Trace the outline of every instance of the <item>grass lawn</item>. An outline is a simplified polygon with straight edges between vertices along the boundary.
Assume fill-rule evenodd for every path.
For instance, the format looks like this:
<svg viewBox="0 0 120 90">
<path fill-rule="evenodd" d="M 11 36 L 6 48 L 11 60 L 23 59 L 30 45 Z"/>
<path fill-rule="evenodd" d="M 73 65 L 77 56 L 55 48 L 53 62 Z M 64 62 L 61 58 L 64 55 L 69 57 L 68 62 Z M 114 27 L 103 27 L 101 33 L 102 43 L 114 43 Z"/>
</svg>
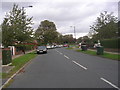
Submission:
<svg viewBox="0 0 120 90">
<path fill-rule="evenodd" d="M 9 73 L 2 73 L 2 78 L 9 78 L 10 77 L 16 72 L 29 61 L 36 57 L 38 55 L 34 53 L 36 52 L 33 52 L 29 53 L 19 57 L 12 60 L 12 64 L 10 65 L 15 66 Z"/>
<path fill-rule="evenodd" d="M 86 54 L 95 55 L 106 58 L 112 59 L 115 60 L 119 60 L 120 62 L 120 55 L 108 53 L 104 52 L 104 54 L 102 55 L 97 55 L 96 52 L 97 51 L 86 50 L 88 51 L 76 50 L 77 52 L 81 52 Z"/>
<path fill-rule="evenodd" d="M 2 77 L 2 73 L 0 73 L 0 80 Z"/>
<path fill-rule="evenodd" d="M 69 47 L 65 49 L 70 49 L 68 50 L 73 49 L 73 47 Z"/>
</svg>

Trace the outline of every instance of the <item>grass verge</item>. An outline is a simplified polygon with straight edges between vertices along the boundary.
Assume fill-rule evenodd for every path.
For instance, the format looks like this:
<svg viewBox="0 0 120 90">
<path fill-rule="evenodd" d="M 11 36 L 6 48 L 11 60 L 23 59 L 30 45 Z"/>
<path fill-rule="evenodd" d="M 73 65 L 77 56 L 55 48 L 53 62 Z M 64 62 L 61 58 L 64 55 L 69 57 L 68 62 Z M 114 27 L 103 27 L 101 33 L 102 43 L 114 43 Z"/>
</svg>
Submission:
<svg viewBox="0 0 120 90">
<path fill-rule="evenodd" d="M 29 61 L 38 55 L 34 53 L 36 52 L 32 52 L 30 53 L 29 53 L 19 57 L 12 60 L 12 64 L 10 65 L 15 66 L 9 73 L 2 73 L 2 78 L 4 79 L 5 78 L 9 78 L 10 77 L 15 73 L 23 66 Z"/>
<path fill-rule="evenodd" d="M 70 50 L 74 48 L 71 47 L 67 47 L 69 48 L 65 48 Z"/>
<path fill-rule="evenodd" d="M 116 54 L 113 54 L 104 52 L 104 54 L 102 55 L 97 55 L 96 52 L 97 51 L 86 50 L 88 51 L 76 50 L 77 52 L 81 52 L 87 54 L 93 55 L 102 57 L 111 59 L 120 61 L 120 55 Z"/>
<path fill-rule="evenodd" d="M 2 73 L 2 78 L 4 79 L 5 78 L 9 78 L 14 74 L 21 68 L 29 61 L 36 57 L 38 55 L 34 53 L 36 52 L 32 52 L 30 53 L 29 53 L 19 57 L 12 60 L 12 66 L 16 66 L 8 73 Z M 12 79 L 2 88 L 6 88 L 15 80 Z"/>
</svg>

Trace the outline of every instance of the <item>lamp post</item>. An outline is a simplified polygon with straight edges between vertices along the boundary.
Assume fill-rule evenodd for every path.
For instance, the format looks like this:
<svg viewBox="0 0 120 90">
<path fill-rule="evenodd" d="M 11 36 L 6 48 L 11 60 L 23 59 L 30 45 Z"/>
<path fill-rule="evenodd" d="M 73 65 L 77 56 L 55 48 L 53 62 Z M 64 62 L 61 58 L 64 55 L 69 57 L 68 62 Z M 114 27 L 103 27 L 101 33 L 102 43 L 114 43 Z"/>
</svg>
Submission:
<svg viewBox="0 0 120 90">
<path fill-rule="evenodd" d="M 27 7 L 34 7 L 31 5 L 29 6 Z"/>
<path fill-rule="evenodd" d="M 28 7 L 32 8 L 34 6 L 30 5 L 29 6 L 23 7 L 22 6 L 23 10 L 25 8 L 30 8 Z"/>
</svg>

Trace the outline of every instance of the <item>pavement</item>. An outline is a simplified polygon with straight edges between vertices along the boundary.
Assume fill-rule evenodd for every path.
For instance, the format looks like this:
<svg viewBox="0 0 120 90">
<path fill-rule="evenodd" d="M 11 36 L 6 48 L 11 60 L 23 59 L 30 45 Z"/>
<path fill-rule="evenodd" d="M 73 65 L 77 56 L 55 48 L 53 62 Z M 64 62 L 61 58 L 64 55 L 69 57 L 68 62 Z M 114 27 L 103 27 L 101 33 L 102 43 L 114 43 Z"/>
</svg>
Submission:
<svg viewBox="0 0 120 90">
<path fill-rule="evenodd" d="M 47 54 L 40 54 L 27 65 L 23 70 L 25 72 L 22 72 L 16 75 L 13 79 L 15 81 L 7 88 L 106 88 L 106 90 L 110 88 L 115 88 L 119 89 L 120 82 L 118 80 L 118 63 L 120 63 L 119 61 L 115 61 L 110 59 L 103 58 L 95 56 L 84 54 L 80 52 L 77 52 L 73 50 L 68 50 L 64 48 L 58 48 L 54 49 L 50 49 Z"/>
</svg>

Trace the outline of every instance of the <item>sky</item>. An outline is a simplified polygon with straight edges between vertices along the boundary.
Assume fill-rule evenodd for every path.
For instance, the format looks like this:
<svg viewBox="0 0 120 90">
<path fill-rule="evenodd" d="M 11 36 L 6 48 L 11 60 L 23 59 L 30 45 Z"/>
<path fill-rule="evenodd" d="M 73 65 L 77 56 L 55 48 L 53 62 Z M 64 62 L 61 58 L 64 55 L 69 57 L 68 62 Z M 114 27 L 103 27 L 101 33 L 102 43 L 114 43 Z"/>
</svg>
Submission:
<svg viewBox="0 0 120 90">
<path fill-rule="evenodd" d="M 64 35 L 69 34 L 73 34 L 73 37 L 75 37 L 74 32 L 74 26 L 75 28 L 76 38 L 78 38 L 87 35 L 90 30 L 90 26 L 93 25 L 97 18 L 102 12 L 106 11 L 109 13 L 113 12 L 113 15 L 117 17 L 118 17 L 118 4 L 119 0 L 2 0 L 0 3 L 0 13 L 1 15 L 0 20 L 0 24 L 2 23 L 3 19 L 5 16 L 5 14 L 9 12 L 12 8 L 14 3 L 18 4 L 20 8 L 23 7 L 25 7 L 26 12 L 29 18 L 33 16 L 33 23 L 34 23 L 33 27 L 35 31 L 38 27 L 41 21 L 48 20 L 54 22 L 56 26 L 58 32 Z M 31 8 L 27 6 L 32 5 L 33 7 Z"/>
</svg>

